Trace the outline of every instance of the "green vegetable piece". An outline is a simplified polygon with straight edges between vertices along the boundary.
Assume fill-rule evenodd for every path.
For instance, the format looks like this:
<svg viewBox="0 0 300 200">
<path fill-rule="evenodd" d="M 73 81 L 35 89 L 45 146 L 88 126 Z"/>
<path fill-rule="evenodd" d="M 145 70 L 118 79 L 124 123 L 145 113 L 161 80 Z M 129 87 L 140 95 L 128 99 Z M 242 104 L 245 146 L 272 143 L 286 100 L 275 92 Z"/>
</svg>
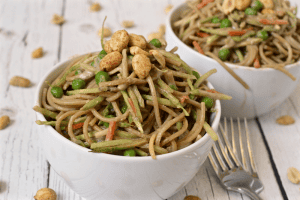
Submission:
<svg viewBox="0 0 300 200">
<path fill-rule="evenodd" d="M 75 75 L 78 75 L 83 72 L 81 70 L 77 70 L 76 72 L 75 70 Z"/>
<path fill-rule="evenodd" d="M 84 80 L 80 79 L 76 79 L 72 81 L 72 89 L 75 90 L 81 89 L 85 87 L 86 86 L 86 82 Z"/>
<path fill-rule="evenodd" d="M 170 87 L 170 88 L 177 91 L 179 89 L 176 87 L 177 86 L 172 84 L 168 86 Z"/>
<path fill-rule="evenodd" d="M 107 128 L 109 128 L 109 123 L 108 122 L 100 121 L 99 121 L 98 125 L 101 126 L 102 125 L 106 127 Z M 104 117 L 109 118 L 113 118 L 116 116 L 111 115 L 107 115 Z"/>
<path fill-rule="evenodd" d="M 107 55 L 107 52 L 104 50 L 100 51 L 100 53 L 98 55 L 99 58 L 102 59 Z"/>
<path fill-rule="evenodd" d="M 95 67 L 94 66 L 94 61 L 92 61 L 91 64 L 91 66 Z"/>
<path fill-rule="evenodd" d="M 131 60 L 132 60 L 134 56 L 132 55 L 128 55 L 127 58 Z"/>
<path fill-rule="evenodd" d="M 226 61 L 230 55 L 230 50 L 226 48 L 224 48 L 220 50 L 218 54 L 219 58 L 223 61 Z"/>
<path fill-rule="evenodd" d="M 195 96 L 195 95 L 190 94 L 189 97 L 190 99 L 194 100 Z"/>
<path fill-rule="evenodd" d="M 252 8 L 248 8 L 245 10 L 245 14 L 248 15 L 257 15 L 257 10 L 256 10 Z"/>
<path fill-rule="evenodd" d="M 124 152 L 124 156 L 126 156 L 135 157 L 136 155 L 136 153 L 134 149 L 129 149 L 125 151 Z"/>
<path fill-rule="evenodd" d="M 61 98 L 63 95 L 63 91 L 61 87 L 60 87 L 54 86 L 56 87 L 52 87 L 51 92 L 52 95 L 56 98 Z"/>
<path fill-rule="evenodd" d="M 226 18 L 222 20 L 221 19 L 221 23 L 220 28 L 223 28 L 232 27 L 232 24 L 230 20 Z"/>
<path fill-rule="evenodd" d="M 121 113 L 123 114 L 127 111 L 128 107 L 127 104 L 124 104 L 121 109 Z"/>
<path fill-rule="evenodd" d="M 192 72 L 194 76 L 198 79 L 200 78 L 200 74 L 198 72 L 194 71 Z"/>
<path fill-rule="evenodd" d="M 207 97 L 203 97 L 201 101 L 202 102 L 204 102 L 207 109 L 208 108 L 209 109 L 213 107 L 214 101 L 212 98 Z"/>
<path fill-rule="evenodd" d="M 149 43 L 155 46 L 155 47 L 160 48 L 161 47 L 161 43 L 158 39 L 154 38 L 155 39 L 152 39 Z"/>
<path fill-rule="evenodd" d="M 99 71 L 95 76 L 95 80 L 98 85 L 100 82 L 104 82 L 109 81 L 111 80 L 109 75 L 108 73 L 103 71 Z"/>
<path fill-rule="evenodd" d="M 191 113 L 194 120 L 196 121 L 197 117 L 197 114 L 195 110 L 192 110 Z"/>
<path fill-rule="evenodd" d="M 264 40 L 264 41 L 268 39 L 268 32 L 266 30 L 262 30 L 257 32 L 257 37 L 258 37 Z"/>
<path fill-rule="evenodd" d="M 218 17 L 214 17 L 211 21 L 213 23 L 220 23 L 221 21 Z"/>
<path fill-rule="evenodd" d="M 252 7 L 254 10 L 259 11 L 263 8 L 263 4 L 258 0 L 254 2 L 253 1 Z"/>
</svg>

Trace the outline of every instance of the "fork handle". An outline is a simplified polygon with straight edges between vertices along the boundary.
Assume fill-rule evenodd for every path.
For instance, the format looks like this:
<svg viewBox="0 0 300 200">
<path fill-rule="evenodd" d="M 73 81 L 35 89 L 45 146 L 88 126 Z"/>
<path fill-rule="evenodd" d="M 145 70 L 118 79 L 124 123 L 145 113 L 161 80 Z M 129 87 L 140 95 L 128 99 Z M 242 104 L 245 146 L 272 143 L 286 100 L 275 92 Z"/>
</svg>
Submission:
<svg viewBox="0 0 300 200">
<path fill-rule="evenodd" d="M 243 188 L 243 193 L 250 197 L 252 200 L 264 200 L 258 196 L 258 194 L 252 191 L 245 188 Z"/>
</svg>

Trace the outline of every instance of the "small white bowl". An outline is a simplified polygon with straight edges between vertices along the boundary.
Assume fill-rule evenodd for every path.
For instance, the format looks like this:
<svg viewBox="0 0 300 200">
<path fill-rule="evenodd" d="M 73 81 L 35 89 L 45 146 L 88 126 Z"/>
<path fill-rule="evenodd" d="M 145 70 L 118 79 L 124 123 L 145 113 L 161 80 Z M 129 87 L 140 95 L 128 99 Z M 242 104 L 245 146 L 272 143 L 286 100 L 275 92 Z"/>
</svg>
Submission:
<svg viewBox="0 0 300 200">
<path fill-rule="evenodd" d="M 167 199 L 182 188 L 192 179 L 206 159 L 213 143 L 211 137 L 207 134 L 197 142 L 183 149 L 167 154 L 157 156 L 157 160 L 153 160 L 150 156 L 146 157 L 128 157 L 113 155 L 102 153 L 93 153 L 88 149 L 74 143 L 59 134 L 55 129 L 50 126 L 42 126 L 40 136 L 40 143 L 44 150 L 47 159 L 53 168 L 65 181 L 67 185 L 82 197 L 91 200 L 108 200 L 112 199 L 135 200 L 147 199 L 156 200 Z M 35 105 L 41 105 L 42 89 L 48 87 L 45 81 L 52 82 L 65 68 L 73 60 L 57 63 L 43 78 L 38 86 L 35 98 Z M 220 119 L 221 113 L 220 101 L 216 101 L 215 108 L 218 111 L 211 116 L 212 128 L 217 131 Z M 44 115 L 37 113 L 37 119 L 45 121 Z M 213 88 L 209 82 L 208 87 Z"/>
<path fill-rule="evenodd" d="M 291 80 L 288 76 L 277 70 L 269 68 L 262 68 L 258 69 L 251 67 L 226 64 L 249 85 L 250 89 L 247 90 L 236 80 L 216 61 L 199 53 L 181 41 L 175 34 L 172 28 L 173 22 L 177 20 L 179 16 L 188 6 L 184 3 L 172 9 L 167 18 L 166 25 L 166 40 L 168 44 L 168 50 L 175 46 L 179 47 L 177 52 L 184 61 L 190 66 L 198 70 L 202 74 L 214 68 L 217 68 L 217 73 L 207 79 L 213 84 L 217 91 L 224 93 L 233 97 L 230 101 L 222 100 L 222 116 L 235 118 L 240 117 L 252 118 L 267 113 L 282 103 L 293 92 L 297 85 L 300 75 L 300 63 L 298 62 L 284 67 L 298 79 L 295 81 Z"/>
</svg>

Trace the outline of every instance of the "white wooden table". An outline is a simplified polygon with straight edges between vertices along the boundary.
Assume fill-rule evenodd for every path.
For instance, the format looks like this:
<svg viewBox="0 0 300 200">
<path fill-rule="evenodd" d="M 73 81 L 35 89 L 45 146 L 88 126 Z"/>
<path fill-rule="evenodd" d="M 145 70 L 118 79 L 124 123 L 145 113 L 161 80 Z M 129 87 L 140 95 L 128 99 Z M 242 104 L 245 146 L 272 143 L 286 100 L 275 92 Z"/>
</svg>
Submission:
<svg viewBox="0 0 300 200">
<path fill-rule="evenodd" d="M 100 2 L 103 8 L 100 12 L 93 13 L 89 11 L 89 2 L 76 0 L 30 0 L 26 1 L 16 0 L 0 0 L 0 115 L 9 115 L 12 121 L 6 129 L 0 131 L 0 200 L 21 200 L 32 199 L 38 189 L 45 187 L 53 188 L 57 192 L 59 200 L 78 200 L 83 199 L 72 191 L 55 172 L 44 157 L 42 149 L 39 143 L 40 128 L 35 124 L 35 114 L 32 108 L 34 104 L 34 97 L 36 86 L 44 74 L 57 62 L 68 59 L 71 55 L 100 50 L 100 40 L 97 33 L 105 16 L 109 16 L 105 24 L 114 31 L 121 29 L 120 23 L 124 20 L 133 20 L 136 26 L 127 31 L 147 36 L 151 32 L 156 31 L 160 24 L 164 23 L 166 16 L 164 9 L 167 4 L 177 5 L 183 0 L 104 0 Z M 279 107 L 270 113 L 249 122 L 259 175 L 265 188 L 260 195 L 263 199 L 272 200 L 300 200 L 299 185 L 292 184 L 287 178 L 287 169 L 292 166 L 300 169 L 300 84 L 295 92 Z M 207 161 L 191 182 L 169 200 L 181 200 L 187 195 L 198 195 L 201 199 L 218 200 L 237 200 L 250 198 L 231 192 L 227 192 L 222 188 L 209 163 Z M 23 88 L 13 87 L 8 84 L 10 78 L 15 75 L 20 75 L 28 78 L 35 84 L 29 88 Z M 275 123 L 276 118 L 287 113 L 297 121 L 294 125 L 282 126 Z M 63 15 L 67 22 L 62 26 L 57 26 L 50 23 L 50 19 L 54 13 Z M 39 59 L 31 60 L 31 52 L 38 47 L 43 47 L 46 52 L 45 56 Z"/>
</svg>

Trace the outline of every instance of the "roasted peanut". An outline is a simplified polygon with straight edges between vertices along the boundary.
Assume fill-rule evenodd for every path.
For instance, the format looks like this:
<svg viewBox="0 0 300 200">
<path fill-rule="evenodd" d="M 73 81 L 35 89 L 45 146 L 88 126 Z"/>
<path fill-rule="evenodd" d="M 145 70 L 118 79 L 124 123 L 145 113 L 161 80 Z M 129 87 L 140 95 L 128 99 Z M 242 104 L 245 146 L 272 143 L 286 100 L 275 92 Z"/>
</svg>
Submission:
<svg viewBox="0 0 300 200">
<path fill-rule="evenodd" d="M 33 197 L 37 200 L 55 200 L 57 199 L 57 195 L 56 195 L 55 191 L 49 188 L 41 188 L 43 189 L 38 190 L 35 196 Z"/>
<path fill-rule="evenodd" d="M 96 12 L 101 10 L 101 7 L 99 3 L 92 3 L 92 5 L 90 7 L 90 11 L 92 12 Z"/>
<path fill-rule="evenodd" d="M 288 168 L 287 174 L 288 178 L 292 183 L 297 184 L 300 182 L 300 173 L 296 168 L 292 167 Z"/>
<path fill-rule="evenodd" d="M 189 195 L 185 197 L 184 200 L 202 200 L 200 198 L 196 196 Z"/>
<path fill-rule="evenodd" d="M 139 47 L 137 46 L 134 46 L 130 47 L 130 53 L 133 55 L 142 54 L 147 56 L 151 55 L 150 54 Z"/>
<path fill-rule="evenodd" d="M 30 80 L 23 77 L 17 76 L 15 76 L 11 78 L 9 82 L 10 85 L 22 87 L 29 87 L 30 85 Z"/>
<path fill-rule="evenodd" d="M 263 4 L 265 9 L 273 9 L 274 8 L 274 4 L 273 0 L 260 0 L 262 4 Z"/>
<path fill-rule="evenodd" d="M 117 51 L 121 52 L 124 48 L 126 48 L 129 42 L 129 35 L 127 31 L 125 30 L 118 30 L 120 31 L 116 31 L 113 35 L 110 41 L 110 47 L 111 47 L 113 51 Z"/>
<path fill-rule="evenodd" d="M 145 49 L 147 45 L 147 43 L 144 37 L 140 35 L 132 34 L 130 34 L 129 37 L 130 38 L 129 41 L 129 46 L 137 46 L 141 48 L 141 49 Z"/>
<path fill-rule="evenodd" d="M 54 24 L 60 25 L 64 23 L 65 21 L 64 17 L 56 14 L 54 14 L 51 20 L 51 23 Z"/>
<path fill-rule="evenodd" d="M 126 20 L 122 21 L 121 25 L 125 28 L 130 28 L 134 26 L 134 21 L 131 21 Z"/>
<path fill-rule="evenodd" d="M 240 10 L 244 10 L 248 7 L 250 6 L 251 2 L 251 0 L 238 0 L 235 2 L 236 6 L 235 5 L 236 9 Z"/>
<path fill-rule="evenodd" d="M 5 116 L 0 117 L 0 130 L 5 129 L 3 128 L 7 127 L 10 122 L 10 118 L 8 116 L 4 115 Z"/>
<path fill-rule="evenodd" d="M 33 57 L 31 58 L 38 58 L 43 57 L 44 52 L 43 54 L 43 49 L 41 46 L 40 48 L 36 49 L 33 51 L 31 56 Z"/>
<path fill-rule="evenodd" d="M 229 14 L 230 13 L 235 9 L 236 5 L 236 0 L 224 0 L 222 6 L 223 11 L 225 14 Z"/>
<path fill-rule="evenodd" d="M 116 51 L 109 53 L 101 60 L 100 65 L 100 70 L 103 71 L 110 71 L 117 67 L 118 66 L 119 66 L 122 61 L 122 54 L 120 52 Z"/>
<path fill-rule="evenodd" d="M 107 52 L 105 53 L 109 53 L 113 52 L 112 48 L 110 46 L 110 40 L 108 41 L 104 44 L 104 50 Z"/>
<path fill-rule="evenodd" d="M 151 69 L 151 63 L 149 58 L 145 55 L 141 54 L 138 54 L 134 56 L 132 60 L 132 66 L 134 71 L 140 79 L 143 79 L 147 77 L 148 76 Z"/>
<path fill-rule="evenodd" d="M 294 124 L 295 122 L 295 120 L 293 119 L 294 118 L 288 115 L 283 115 L 285 116 L 282 116 L 276 119 L 276 123 L 283 125 L 287 125 Z"/>
<path fill-rule="evenodd" d="M 107 37 L 111 36 L 112 33 L 110 28 L 104 28 L 103 31 L 103 37 Z M 99 29 L 98 34 L 101 38 L 102 33 L 102 29 L 103 28 Z"/>
<path fill-rule="evenodd" d="M 150 50 L 149 53 L 154 56 L 157 61 L 158 61 L 161 66 L 163 66 L 164 69 L 166 65 L 165 57 L 158 51 L 156 50 Z"/>
<path fill-rule="evenodd" d="M 263 14 L 273 14 L 276 12 L 274 10 L 270 9 L 264 9 L 260 12 Z"/>
<path fill-rule="evenodd" d="M 156 38 L 157 39 L 165 37 L 164 36 L 162 33 L 158 32 L 152 32 L 154 33 L 150 33 L 148 36 L 148 41 L 152 41 L 151 40 Z"/>
<path fill-rule="evenodd" d="M 166 6 L 168 7 L 165 8 L 165 12 L 166 14 L 170 12 L 173 7 L 174 6 L 170 4 Z"/>
<path fill-rule="evenodd" d="M 165 33 L 166 28 L 164 24 L 161 24 L 158 31 L 161 35 L 164 35 Z"/>
</svg>

